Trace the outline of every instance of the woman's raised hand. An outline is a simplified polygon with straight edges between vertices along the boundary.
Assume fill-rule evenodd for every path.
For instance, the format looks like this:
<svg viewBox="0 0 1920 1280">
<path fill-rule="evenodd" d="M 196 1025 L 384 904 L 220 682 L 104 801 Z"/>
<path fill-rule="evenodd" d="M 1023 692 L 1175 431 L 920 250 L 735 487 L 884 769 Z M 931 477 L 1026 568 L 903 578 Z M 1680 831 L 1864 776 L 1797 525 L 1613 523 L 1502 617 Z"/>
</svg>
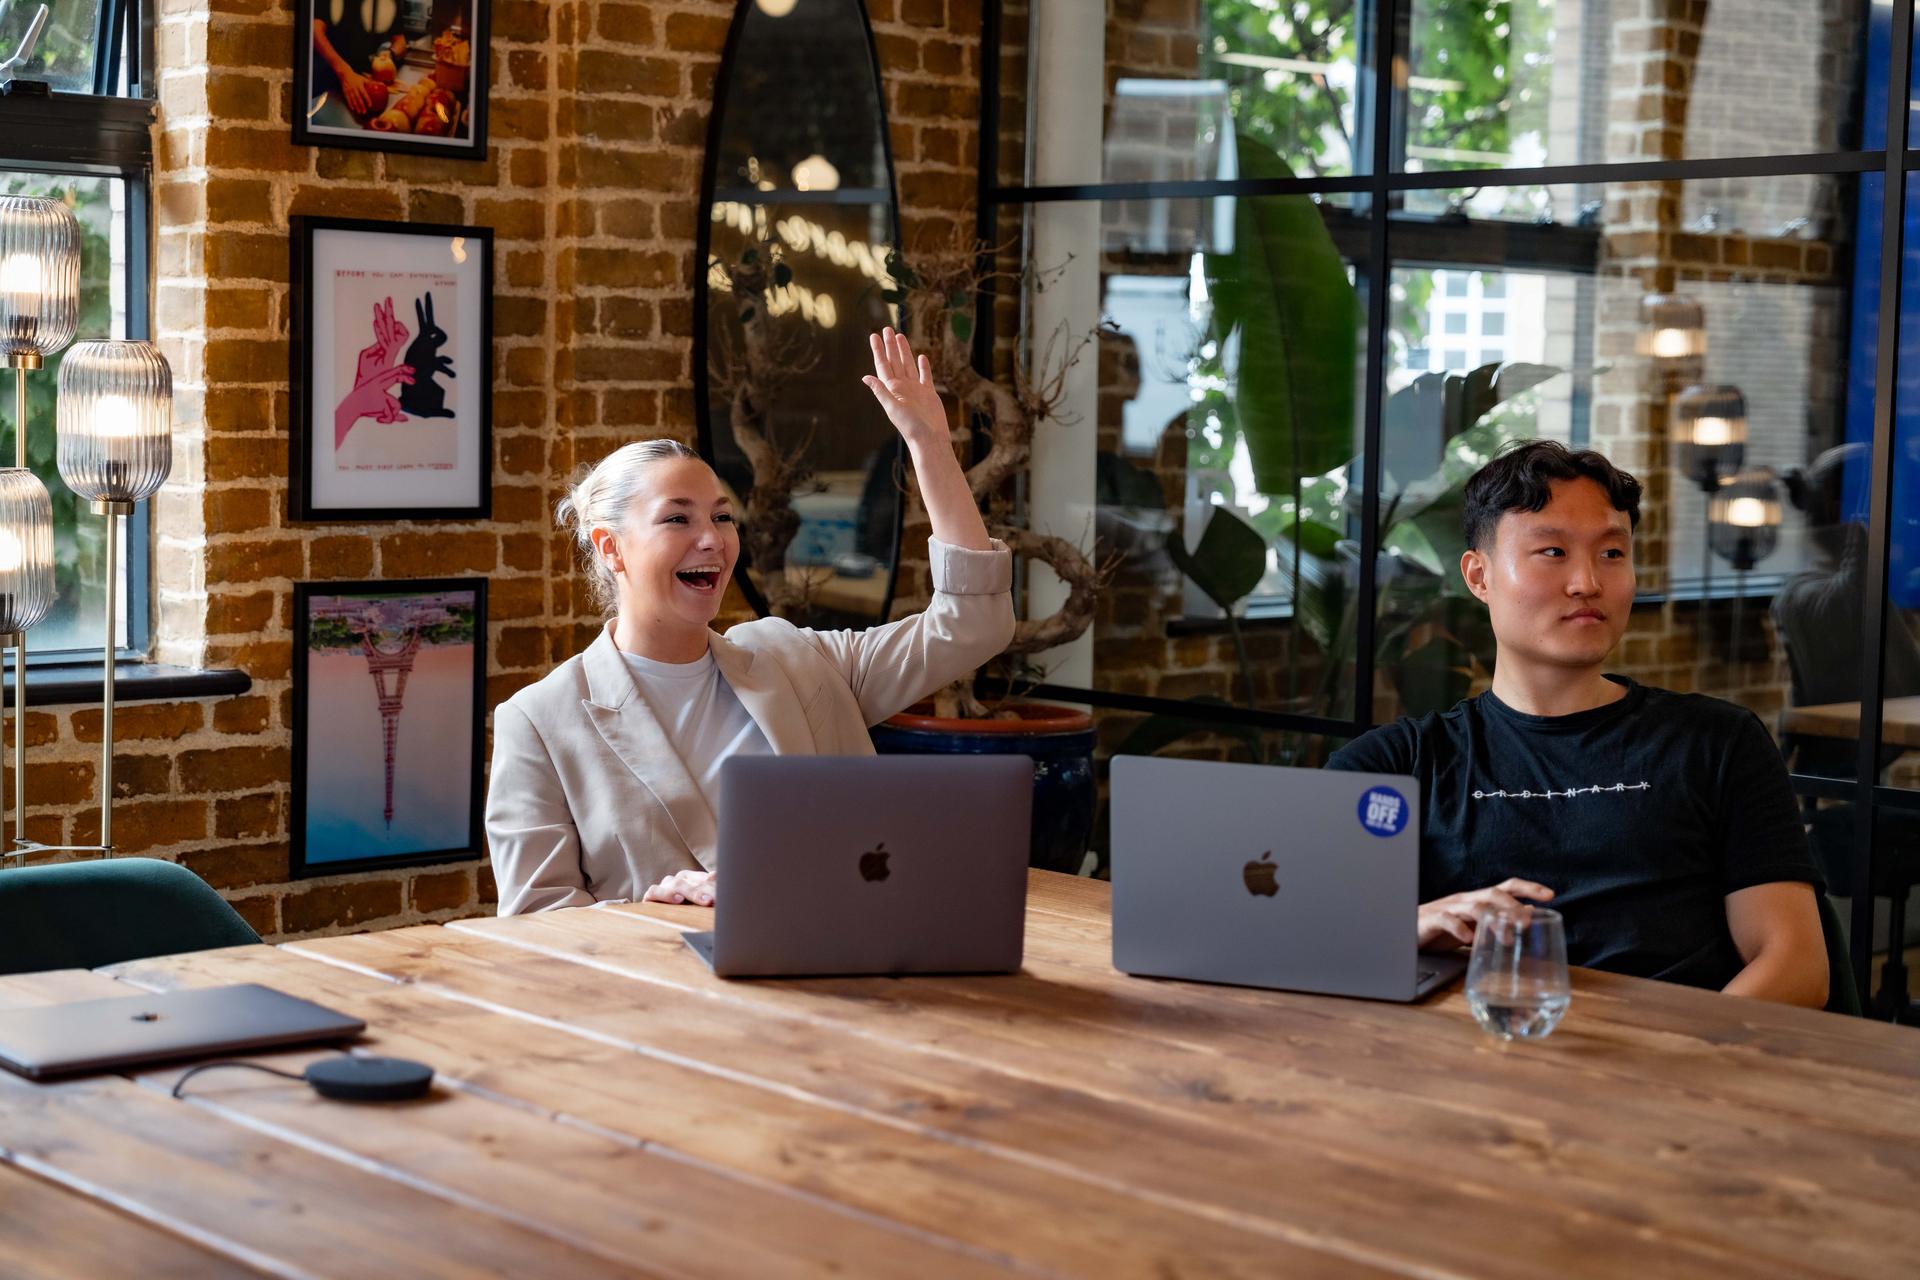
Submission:
<svg viewBox="0 0 1920 1280">
<path fill-rule="evenodd" d="M 934 386 L 930 362 L 924 354 L 916 357 L 907 338 L 888 327 L 869 337 L 876 374 L 862 378 L 899 432 L 910 445 L 937 444 L 950 449 L 947 412 Z"/>
</svg>

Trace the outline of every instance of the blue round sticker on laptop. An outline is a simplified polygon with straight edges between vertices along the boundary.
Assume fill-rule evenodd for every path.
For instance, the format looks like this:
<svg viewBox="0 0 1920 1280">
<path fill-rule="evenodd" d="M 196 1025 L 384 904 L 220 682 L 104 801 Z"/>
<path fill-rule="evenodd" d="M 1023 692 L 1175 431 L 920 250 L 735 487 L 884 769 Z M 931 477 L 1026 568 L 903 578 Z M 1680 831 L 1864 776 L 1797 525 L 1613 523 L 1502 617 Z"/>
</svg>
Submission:
<svg viewBox="0 0 1920 1280">
<path fill-rule="evenodd" d="M 1398 791 L 1390 787 L 1377 786 L 1368 790 L 1360 799 L 1358 807 L 1358 818 L 1364 830 L 1377 837 L 1386 838 L 1399 834 L 1406 827 L 1409 817 L 1409 804 Z"/>
</svg>

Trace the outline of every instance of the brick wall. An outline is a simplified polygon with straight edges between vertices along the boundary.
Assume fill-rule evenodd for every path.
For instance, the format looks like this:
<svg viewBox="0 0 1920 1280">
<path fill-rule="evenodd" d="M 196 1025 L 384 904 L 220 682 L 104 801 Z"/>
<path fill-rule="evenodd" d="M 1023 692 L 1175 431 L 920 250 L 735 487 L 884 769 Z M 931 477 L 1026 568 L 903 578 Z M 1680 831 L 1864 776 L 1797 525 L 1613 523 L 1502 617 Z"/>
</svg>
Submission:
<svg viewBox="0 0 1920 1280">
<path fill-rule="evenodd" d="M 478 574 L 490 578 L 488 704 L 504 699 L 577 650 L 598 626 L 550 513 L 570 470 L 632 439 L 665 434 L 692 441 L 691 299 L 698 180 L 713 86 L 732 1 L 494 0 L 489 156 L 480 162 L 291 146 L 292 5 L 284 0 L 159 0 L 160 122 L 156 140 L 156 309 L 158 337 L 175 371 L 177 440 L 173 477 L 154 503 L 154 570 L 159 660 L 246 670 L 254 687 L 242 698 L 125 705 L 117 711 L 115 842 L 119 850 L 174 859 L 202 874 L 268 937 L 385 927 L 489 911 L 494 889 L 485 861 L 288 882 L 292 582 Z M 490 225 L 496 236 L 493 518 L 490 522 L 298 526 L 288 523 L 288 218 L 297 213 Z M 880 52 L 906 240 L 969 224 L 977 112 L 979 0 L 868 0 Z M 96 838 L 97 707 L 30 712 L 30 835 L 50 843 Z M 924 552 L 902 571 L 903 610 L 925 589 Z M 904 546 L 924 545 L 925 516 L 913 512 Z"/>
</svg>

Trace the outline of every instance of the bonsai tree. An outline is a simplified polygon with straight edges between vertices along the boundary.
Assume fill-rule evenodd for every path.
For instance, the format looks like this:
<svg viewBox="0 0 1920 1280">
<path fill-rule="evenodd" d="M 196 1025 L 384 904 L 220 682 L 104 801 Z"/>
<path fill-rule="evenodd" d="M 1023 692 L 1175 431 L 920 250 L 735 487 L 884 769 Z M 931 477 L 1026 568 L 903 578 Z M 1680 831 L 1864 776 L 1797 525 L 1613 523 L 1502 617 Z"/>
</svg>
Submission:
<svg viewBox="0 0 1920 1280">
<path fill-rule="evenodd" d="M 791 269 L 776 259 L 771 245 L 745 250 L 736 264 L 715 258 L 709 265 L 714 307 L 730 304 L 737 326 L 714 325 L 715 348 L 708 365 L 713 396 L 727 402 L 732 436 L 750 466 L 752 482 L 744 500 L 742 540 L 748 563 L 762 575 L 761 590 L 772 613 L 783 618 L 804 615 L 808 603 L 804 584 L 794 582 L 785 571 L 787 550 L 802 522 L 792 503 L 794 491 L 808 479 L 807 440 L 776 440 L 767 411 L 794 377 L 811 367 L 815 358 L 802 327 L 773 325 L 768 305 L 768 287 L 784 286 L 791 280 Z"/>
<path fill-rule="evenodd" d="M 990 247 L 957 236 L 909 259 L 896 251 L 886 262 L 895 285 L 882 296 L 902 309 L 905 331 L 930 360 L 937 385 L 957 403 L 959 424 L 955 442 L 965 448 L 977 430 L 988 444 L 985 454 L 966 471 L 971 492 L 986 514 L 988 529 L 1017 555 L 1046 565 L 1069 589 L 1064 603 L 1045 618 L 1020 620 L 1004 655 L 1015 660 L 1071 642 L 1085 633 L 1093 620 L 1097 593 L 1111 572 L 1069 540 L 1026 527 L 1014 510 L 1011 481 L 1030 464 L 1034 436 L 1044 423 L 1060 417 L 1066 375 L 1094 340 L 1097 329 L 1071 340 L 1064 329 L 1048 337 L 1035 379 L 1017 371 L 1010 387 L 978 372 L 971 359 L 975 300 L 989 282 L 1000 279 L 1044 289 L 1048 277 L 1027 271 L 999 272 L 981 265 L 994 256 Z M 938 692 L 934 714 L 947 717 L 996 718 L 996 713 L 975 695 L 971 677 Z"/>
</svg>

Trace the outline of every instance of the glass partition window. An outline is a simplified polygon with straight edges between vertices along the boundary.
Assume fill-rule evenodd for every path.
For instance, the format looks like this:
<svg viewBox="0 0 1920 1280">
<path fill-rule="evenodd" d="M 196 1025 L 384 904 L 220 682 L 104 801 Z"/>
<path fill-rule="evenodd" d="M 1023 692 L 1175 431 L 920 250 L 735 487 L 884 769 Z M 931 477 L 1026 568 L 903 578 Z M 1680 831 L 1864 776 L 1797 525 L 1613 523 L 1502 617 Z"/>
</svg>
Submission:
<svg viewBox="0 0 1920 1280">
<path fill-rule="evenodd" d="M 1613 669 L 1648 683 L 1747 706 L 1771 730 L 1802 793 L 1815 847 L 1839 892 L 1852 888 L 1857 831 L 1871 831 L 1878 908 L 1854 904 L 1855 960 L 1920 939 L 1920 921 L 1886 918 L 1920 874 L 1902 879 L 1920 788 L 1920 450 L 1906 378 L 1920 354 L 1920 190 L 1884 187 L 1887 104 L 1915 101 L 1892 39 L 1904 2 L 1780 0 L 1208 0 L 1094 7 L 1098 0 L 1001 0 L 987 160 L 1002 183 L 981 222 L 1016 276 L 1068 226 L 1081 268 L 1072 327 L 1099 323 L 1097 388 L 1072 409 L 1097 418 L 1097 545 L 1118 566 L 1096 621 L 1092 677 L 1053 690 L 1102 708 L 1101 748 L 1316 764 L 1308 739 L 1442 708 L 1489 686 L 1496 656 L 1486 611 L 1460 583 L 1462 486 L 1511 441 L 1543 437 L 1601 451 L 1643 481 L 1636 603 Z M 1899 359 L 1879 375 L 1883 213 L 1906 209 Z M 998 372 L 1008 374 L 1038 310 L 1024 283 L 981 312 Z M 1876 769 L 1859 779 L 1863 684 L 1878 669 L 1885 699 Z M 1885 628 L 1870 634 L 1876 594 L 1873 512 L 1887 515 Z M 1029 519 L 1080 528 L 1078 499 L 1022 495 Z M 1278 738 L 1260 751 L 1232 740 L 1242 711 Z M 1887 965 L 1882 1006 L 1905 1005 L 1907 984 Z M 1077 41 L 1103 30 L 1102 66 Z M 1874 434 L 1892 400 L 1893 440 Z"/>
<path fill-rule="evenodd" d="M 1267 0 L 1194 0 L 1190 3 L 1108 6 L 1104 39 L 1107 73 L 1098 177 L 1105 182 L 1177 181 L 1255 177 L 1337 178 L 1365 171 L 1372 153 L 1361 85 L 1369 74 L 1363 60 L 1373 18 L 1370 5 L 1349 0 L 1312 0 L 1283 4 Z M 1011 132 L 1001 154 L 1012 151 L 1016 178 L 1027 109 L 1029 11 L 1038 4 L 1006 3 L 1002 10 L 1000 115 Z M 1235 140 L 1259 142 L 1266 167 L 1254 168 Z"/>
<path fill-rule="evenodd" d="M 1709 6 L 1650 6 L 1634 0 L 1411 0 L 1405 39 L 1405 132 L 1396 160 L 1406 172 L 1582 165 L 1616 162 L 1825 152 L 1859 144 L 1853 94 L 1866 37 L 1869 6 L 1792 0 L 1717 0 Z M 1765 91 L 1756 93 L 1756 68 L 1765 68 Z"/>
<path fill-rule="evenodd" d="M 1835 652 L 1836 637 L 1785 615 L 1809 590 L 1860 609 L 1861 592 L 1834 549 L 1848 542 L 1839 502 L 1822 502 L 1822 486 L 1844 486 L 1860 425 L 1848 371 L 1873 368 L 1874 309 L 1853 302 L 1851 267 L 1862 184 L 1852 176 L 1817 179 L 1827 237 L 1672 230 L 1659 211 L 1688 205 L 1687 193 L 1630 183 L 1542 189 L 1558 205 L 1588 196 L 1602 212 L 1581 226 L 1476 220 L 1462 226 L 1413 217 L 1390 221 L 1391 302 L 1382 414 L 1376 713 L 1436 711 L 1485 686 L 1493 666 L 1492 634 L 1459 577 L 1462 487 L 1471 473 L 1512 441 L 1542 437 L 1600 450 L 1646 485 L 1634 553 L 1641 601 L 1616 666 L 1651 684 L 1716 693 L 1772 719 L 1808 691 L 1793 684 L 1858 684 L 1858 654 Z"/>
<path fill-rule="evenodd" d="M 1335 643 L 1355 561 L 1349 516 L 1336 497 L 1355 483 L 1350 473 L 1361 447 L 1367 224 L 1342 199 L 1301 196 L 1110 202 L 1102 207 L 1099 312 L 1081 327 L 1097 334 L 1099 438 L 1096 535 L 1115 563 L 1113 602 L 1095 626 L 1095 679 L 1107 661 L 1127 662 L 1141 629 L 1176 624 L 1220 627 L 1228 615 L 1285 618 L 1305 599 L 1314 610 L 1306 625 L 1228 640 L 1244 649 L 1211 666 L 1152 681 L 1152 692 L 1219 697 L 1257 708 L 1337 715 L 1350 703 Z M 1328 578 L 1305 581 L 1300 526 L 1312 530 L 1305 544 L 1326 553 Z"/>
</svg>

